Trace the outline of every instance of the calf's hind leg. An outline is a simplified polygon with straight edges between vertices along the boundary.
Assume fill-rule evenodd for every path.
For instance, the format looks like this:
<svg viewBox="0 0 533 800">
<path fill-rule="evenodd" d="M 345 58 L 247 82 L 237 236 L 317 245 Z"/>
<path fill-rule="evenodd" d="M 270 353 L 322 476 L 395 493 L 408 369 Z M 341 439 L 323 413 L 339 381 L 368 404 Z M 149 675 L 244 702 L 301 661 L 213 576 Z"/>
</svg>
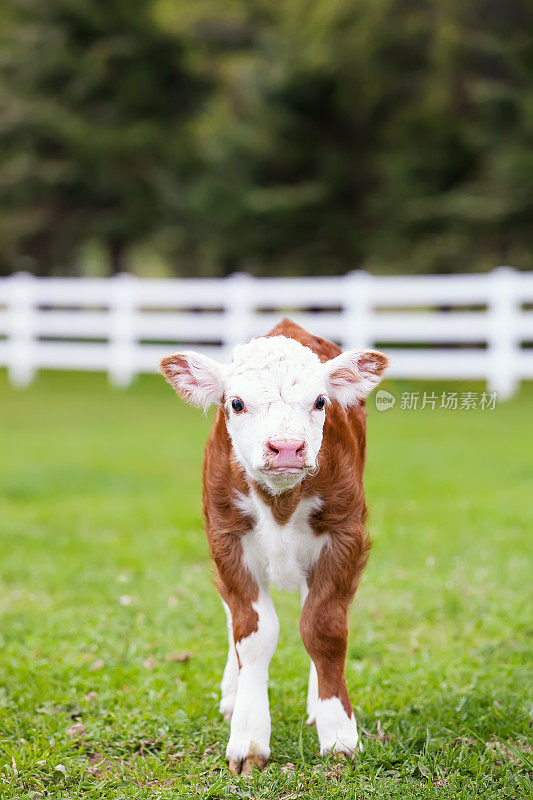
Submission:
<svg viewBox="0 0 533 800">
<path fill-rule="evenodd" d="M 233 633 L 233 626 L 231 612 L 227 603 L 223 599 L 222 603 L 226 614 L 228 631 L 228 654 L 221 684 L 221 698 L 219 706 L 220 713 L 228 720 L 231 719 L 235 703 L 237 691 L 239 672 L 239 665 L 235 645 Z"/>
<path fill-rule="evenodd" d="M 311 661 L 308 682 L 307 705 L 307 714 L 308 716 L 306 722 L 309 725 L 316 725 L 316 710 L 318 702 L 318 680 L 317 671 L 313 661 Z"/>
</svg>

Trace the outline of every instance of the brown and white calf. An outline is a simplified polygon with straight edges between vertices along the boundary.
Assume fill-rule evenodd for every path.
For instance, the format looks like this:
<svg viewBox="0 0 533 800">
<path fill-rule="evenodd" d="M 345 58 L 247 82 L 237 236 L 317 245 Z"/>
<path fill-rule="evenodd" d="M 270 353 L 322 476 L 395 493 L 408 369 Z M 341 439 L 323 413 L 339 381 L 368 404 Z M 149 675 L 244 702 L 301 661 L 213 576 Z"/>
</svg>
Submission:
<svg viewBox="0 0 533 800">
<path fill-rule="evenodd" d="M 279 623 L 269 592 L 269 583 L 301 593 L 300 633 L 311 660 L 307 701 L 308 722 L 316 724 L 321 752 L 338 751 L 352 756 L 361 746 L 344 676 L 347 639 L 347 613 L 369 554 L 370 542 L 365 531 L 366 512 L 363 485 L 366 433 L 364 399 L 380 380 L 388 359 L 379 352 L 354 350 L 342 353 L 335 344 L 310 334 L 289 320 L 283 320 L 270 334 L 236 347 L 229 366 L 190 351 L 163 358 L 160 371 L 182 398 L 205 409 L 215 402 L 219 405 L 205 451 L 203 503 L 206 530 L 228 623 L 229 652 L 221 686 L 220 710 L 232 723 L 226 754 L 231 770 L 248 774 L 254 766 L 263 767 L 269 756 L 271 727 L 268 694 L 268 667 L 277 644 Z"/>
</svg>

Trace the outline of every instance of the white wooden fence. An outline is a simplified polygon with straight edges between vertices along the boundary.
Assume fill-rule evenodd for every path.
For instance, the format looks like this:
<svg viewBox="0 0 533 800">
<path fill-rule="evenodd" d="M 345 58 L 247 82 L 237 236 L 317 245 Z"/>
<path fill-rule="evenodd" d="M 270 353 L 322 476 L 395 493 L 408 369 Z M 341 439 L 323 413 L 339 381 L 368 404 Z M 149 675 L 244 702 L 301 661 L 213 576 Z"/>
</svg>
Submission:
<svg viewBox="0 0 533 800">
<path fill-rule="evenodd" d="M 343 348 L 378 346 L 391 356 L 390 377 L 425 379 L 482 379 L 503 398 L 513 395 L 522 379 L 533 379 L 533 272 L 523 274 L 502 266 L 491 273 L 445 276 L 372 276 L 361 271 L 338 277 L 280 278 L 256 279 L 241 273 L 225 279 L 140 279 L 128 274 L 106 279 L 74 278 L 37 278 L 22 272 L 0 280 L 0 366 L 7 366 L 11 381 L 20 387 L 29 383 L 38 368 L 106 370 L 115 385 L 126 386 L 137 373 L 156 370 L 160 356 L 179 349 L 196 349 L 228 361 L 233 345 L 266 332 L 285 314 L 311 331 L 339 342 Z"/>
</svg>

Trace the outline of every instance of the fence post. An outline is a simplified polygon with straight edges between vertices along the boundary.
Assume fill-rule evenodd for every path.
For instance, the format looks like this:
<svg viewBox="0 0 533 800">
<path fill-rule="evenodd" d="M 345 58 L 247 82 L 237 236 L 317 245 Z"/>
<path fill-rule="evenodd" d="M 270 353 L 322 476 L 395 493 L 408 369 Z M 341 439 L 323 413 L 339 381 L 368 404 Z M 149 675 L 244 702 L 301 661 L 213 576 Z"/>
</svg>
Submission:
<svg viewBox="0 0 533 800">
<path fill-rule="evenodd" d="M 134 327 L 137 279 L 129 273 L 120 273 L 110 279 L 111 291 L 109 306 L 109 360 L 108 372 L 111 383 L 118 387 L 125 387 L 129 385 L 136 373 L 135 360 L 135 331 Z"/>
<path fill-rule="evenodd" d="M 372 309 L 371 302 L 371 287 L 372 277 L 366 272 L 361 270 L 348 273 L 343 279 L 344 285 L 344 335 L 342 343 L 343 347 L 349 349 L 365 349 L 370 347 L 372 343 L 371 320 Z"/>
<path fill-rule="evenodd" d="M 34 367 L 32 341 L 33 343 L 33 327 L 32 323 L 33 307 L 33 291 L 35 279 L 31 274 L 24 272 L 19 272 L 12 275 L 9 280 L 7 305 L 8 315 L 8 330 L 7 334 L 8 344 L 8 372 L 11 382 L 18 387 L 23 387 L 30 384 L 34 376 Z"/>
<path fill-rule="evenodd" d="M 227 361 L 231 360 L 232 350 L 235 345 L 247 342 L 252 333 L 252 321 L 254 309 L 254 293 L 255 285 L 253 277 L 246 273 L 234 273 L 225 280 L 225 291 L 224 340 L 223 354 Z"/>
<path fill-rule="evenodd" d="M 489 279 L 489 290 L 490 294 L 488 307 L 489 323 L 489 330 L 487 340 L 489 351 L 488 385 L 490 390 L 498 393 L 499 398 L 503 400 L 508 399 L 517 391 L 520 380 L 517 370 L 516 349 L 518 344 L 515 323 L 518 312 L 517 277 L 515 270 L 507 265 L 494 270 Z"/>
</svg>

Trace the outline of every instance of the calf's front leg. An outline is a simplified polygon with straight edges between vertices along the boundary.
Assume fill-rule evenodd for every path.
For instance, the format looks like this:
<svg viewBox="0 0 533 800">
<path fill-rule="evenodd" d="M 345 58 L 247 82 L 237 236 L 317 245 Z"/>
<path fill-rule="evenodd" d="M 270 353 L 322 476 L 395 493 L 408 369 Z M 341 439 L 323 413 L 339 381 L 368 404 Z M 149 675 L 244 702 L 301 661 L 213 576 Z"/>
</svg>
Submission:
<svg viewBox="0 0 533 800">
<path fill-rule="evenodd" d="M 321 597 L 311 588 L 303 607 L 300 622 L 300 629 L 304 645 L 316 669 L 318 685 L 318 697 L 313 704 L 321 755 L 330 751 L 341 752 L 351 757 L 362 748 L 359 738 L 356 722 L 345 683 L 345 661 L 347 641 L 347 614 L 350 598 L 337 597 L 333 595 L 327 598 Z M 312 666 L 310 680 L 310 694 L 315 692 L 312 683 L 314 679 Z"/>
<path fill-rule="evenodd" d="M 279 631 L 279 624 L 272 600 L 266 591 L 260 590 L 255 601 L 250 602 L 234 595 L 228 598 L 239 670 L 229 738 L 226 754 L 231 771 L 242 774 L 250 774 L 253 766 L 263 769 L 270 754 L 270 741 L 271 725 L 268 694 L 268 673 L 270 661 L 276 649 Z"/>
</svg>

